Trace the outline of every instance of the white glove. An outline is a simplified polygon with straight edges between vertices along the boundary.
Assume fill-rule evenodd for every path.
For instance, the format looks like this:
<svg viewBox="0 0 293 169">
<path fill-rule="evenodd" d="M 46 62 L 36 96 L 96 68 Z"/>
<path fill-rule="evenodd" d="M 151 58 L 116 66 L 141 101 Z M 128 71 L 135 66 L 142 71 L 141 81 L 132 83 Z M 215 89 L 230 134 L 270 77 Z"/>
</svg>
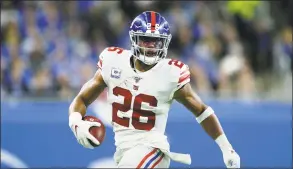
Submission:
<svg viewBox="0 0 293 169">
<path fill-rule="evenodd" d="M 239 155 L 234 151 L 236 150 L 230 149 L 230 150 L 228 149 L 226 150 L 222 150 L 223 155 L 223 159 L 225 164 L 227 168 L 240 168 L 240 159 Z"/>
<path fill-rule="evenodd" d="M 240 158 L 238 154 L 235 151 L 225 135 L 226 134 L 223 134 L 220 136 L 215 140 L 216 142 L 219 146 L 221 150 L 223 155 L 223 159 L 225 164 L 227 168 L 240 168 Z"/>
<path fill-rule="evenodd" d="M 89 140 L 91 140 L 94 144 L 99 145 L 100 143 L 94 136 L 90 134 L 89 129 L 90 127 L 95 126 L 99 127 L 102 125 L 98 122 L 94 122 L 86 121 L 82 120 L 82 117 L 80 113 L 76 112 L 72 113 L 71 113 L 69 117 L 69 125 L 77 140 L 79 144 L 81 144 L 83 147 L 91 149 L 95 149 L 94 148 L 90 143 Z"/>
</svg>

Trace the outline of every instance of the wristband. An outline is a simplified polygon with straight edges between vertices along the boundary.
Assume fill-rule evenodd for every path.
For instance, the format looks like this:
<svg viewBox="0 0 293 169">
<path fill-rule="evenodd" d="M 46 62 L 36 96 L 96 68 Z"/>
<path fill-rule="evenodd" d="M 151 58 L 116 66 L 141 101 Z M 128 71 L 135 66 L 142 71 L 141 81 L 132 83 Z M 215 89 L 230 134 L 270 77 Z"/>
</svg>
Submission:
<svg viewBox="0 0 293 169">
<path fill-rule="evenodd" d="M 210 116 L 210 115 L 214 114 L 214 110 L 210 107 L 209 107 L 202 113 L 201 114 L 201 115 L 196 118 L 197 122 L 200 123 Z"/>
<path fill-rule="evenodd" d="M 221 150 L 232 149 L 233 149 L 231 144 L 229 142 L 225 134 L 223 134 L 218 137 L 217 138 L 215 141 L 217 143 Z"/>
</svg>

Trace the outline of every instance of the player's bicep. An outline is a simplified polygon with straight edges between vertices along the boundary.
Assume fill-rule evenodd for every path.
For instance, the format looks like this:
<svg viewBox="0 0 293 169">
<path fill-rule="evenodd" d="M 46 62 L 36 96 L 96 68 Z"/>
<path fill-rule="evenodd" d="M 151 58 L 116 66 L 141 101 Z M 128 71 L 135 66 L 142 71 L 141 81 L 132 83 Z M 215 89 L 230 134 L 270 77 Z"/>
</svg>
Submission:
<svg viewBox="0 0 293 169">
<path fill-rule="evenodd" d="M 78 95 L 83 101 L 86 105 L 88 105 L 92 103 L 103 91 L 107 86 L 104 80 L 103 79 L 101 72 L 101 70 L 98 70 L 95 74 L 93 78 L 92 78 L 87 82 L 83 85 Z"/>
<path fill-rule="evenodd" d="M 202 101 L 199 96 L 195 93 L 191 87 L 190 83 L 186 83 L 186 84 L 176 91 L 173 98 L 177 101 L 182 104 L 194 114 L 195 116 L 199 116 L 207 107 Z"/>
</svg>

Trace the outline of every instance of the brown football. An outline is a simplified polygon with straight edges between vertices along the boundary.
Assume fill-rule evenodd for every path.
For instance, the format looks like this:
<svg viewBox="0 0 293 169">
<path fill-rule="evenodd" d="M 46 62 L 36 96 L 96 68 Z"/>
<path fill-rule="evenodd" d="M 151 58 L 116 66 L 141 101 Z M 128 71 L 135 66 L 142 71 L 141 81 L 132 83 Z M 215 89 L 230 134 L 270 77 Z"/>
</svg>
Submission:
<svg viewBox="0 0 293 169">
<path fill-rule="evenodd" d="M 84 120 L 86 121 L 97 122 L 101 123 L 101 126 L 99 127 L 94 126 L 89 129 L 89 131 L 100 143 L 100 146 L 104 140 L 106 132 L 105 129 L 105 127 L 102 121 L 96 117 L 92 116 L 84 116 L 83 119 Z M 94 147 L 98 147 L 99 145 L 97 145 L 90 140 L 89 139 L 90 144 Z"/>
</svg>

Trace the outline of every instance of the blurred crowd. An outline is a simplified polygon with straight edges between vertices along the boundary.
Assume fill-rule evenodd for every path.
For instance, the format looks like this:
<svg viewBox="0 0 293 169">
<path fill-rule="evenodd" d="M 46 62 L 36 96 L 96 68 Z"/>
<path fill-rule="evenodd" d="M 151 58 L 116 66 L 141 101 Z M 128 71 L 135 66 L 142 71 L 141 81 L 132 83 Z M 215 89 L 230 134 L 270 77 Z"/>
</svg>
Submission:
<svg viewBox="0 0 293 169">
<path fill-rule="evenodd" d="M 275 1 L 202 1 L 129 1 L 125 0 L 119 1 L 12 1 L 1 1 L 1 96 L 23 97 L 28 96 L 70 98 L 74 96 L 85 82 L 91 78 L 95 71 L 99 54 L 106 46 L 117 46 L 128 49 L 130 45 L 128 29 L 133 18 L 145 10 L 152 10 L 157 11 L 165 17 L 171 26 L 172 38 L 168 53 L 169 57 L 181 59 L 189 65 L 192 75 L 192 85 L 199 94 L 215 97 L 223 97 L 228 96 L 244 98 L 250 98 L 269 91 L 276 87 L 282 88 L 285 77 L 292 76 L 292 25 L 290 18 L 293 14 L 290 8 L 293 2 L 289 0 Z"/>
</svg>

